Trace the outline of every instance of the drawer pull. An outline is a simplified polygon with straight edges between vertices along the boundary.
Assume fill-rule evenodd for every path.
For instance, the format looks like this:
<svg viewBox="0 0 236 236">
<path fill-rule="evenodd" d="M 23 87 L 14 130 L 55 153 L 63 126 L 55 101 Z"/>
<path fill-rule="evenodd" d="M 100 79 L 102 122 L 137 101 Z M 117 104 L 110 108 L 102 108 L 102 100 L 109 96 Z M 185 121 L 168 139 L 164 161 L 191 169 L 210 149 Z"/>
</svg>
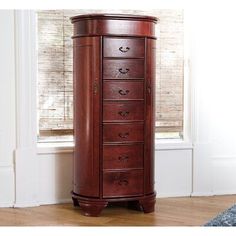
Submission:
<svg viewBox="0 0 236 236">
<path fill-rule="evenodd" d="M 128 47 L 125 48 L 121 47 L 120 46 L 119 51 L 122 51 L 120 52 L 125 53 L 129 51 L 131 49 Z"/>
<path fill-rule="evenodd" d="M 126 95 L 131 91 L 127 90 L 119 90 L 119 94 L 122 95 Z"/>
<path fill-rule="evenodd" d="M 126 138 L 130 135 L 129 134 L 128 132 L 124 133 L 120 133 L 117 135 L 121 138 Z"/>
<path fill-rule="evenodd" d="M 125 161 L 129 159 L 129 157 L 127 156 L 120 156 L 118 157 L 119 161 Z"/>
<path fill-rule="evenodd" d="M 119 72 L 122 74 L 126 74 L 130 71 L 129 70 L 127 67 L 124 71 L 122 68 L 119 68 Z"/>
<path fill-rule="evenodd" d="M 127 181 L 129 180 L 122 179 L 124 180 L 119 180 L 118 184 L 122 186 L 123 184 L 123 186 L 127 186 L 129 182 Z"/>
<path fill-rule="evenodd" d="M 129 111 L 119 111 L 118 114 L 123 117 L 126 117 L 129 113 Z"/>
</svg>

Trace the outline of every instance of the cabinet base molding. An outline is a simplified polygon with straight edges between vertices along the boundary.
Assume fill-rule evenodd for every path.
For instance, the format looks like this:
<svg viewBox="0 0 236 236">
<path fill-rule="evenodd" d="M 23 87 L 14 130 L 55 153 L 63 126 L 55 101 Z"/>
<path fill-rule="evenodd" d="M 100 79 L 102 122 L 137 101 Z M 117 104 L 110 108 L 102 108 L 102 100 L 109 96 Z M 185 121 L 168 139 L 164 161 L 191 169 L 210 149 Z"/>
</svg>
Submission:
<svg viewBox="0 0 236 236">
<path fill-rule="evenodd" d="M 76 193 L 72 192 L 72 197 L 73 203 L 75 207 L 81 207 L 82 210 L 85 216 L 99 216 L 104 208 L 110 205 L 117 205 L 126 207 L 133 210 L 142 211 L 145 213 L 150 213 L 155 211 L 156 196 L 155 192 L 146 196 L 121 198 L 117 199 L 118 198 L 101 198 L 103 199 L 95 198 L 89 198 L 75 194 Z"/>
</svg>

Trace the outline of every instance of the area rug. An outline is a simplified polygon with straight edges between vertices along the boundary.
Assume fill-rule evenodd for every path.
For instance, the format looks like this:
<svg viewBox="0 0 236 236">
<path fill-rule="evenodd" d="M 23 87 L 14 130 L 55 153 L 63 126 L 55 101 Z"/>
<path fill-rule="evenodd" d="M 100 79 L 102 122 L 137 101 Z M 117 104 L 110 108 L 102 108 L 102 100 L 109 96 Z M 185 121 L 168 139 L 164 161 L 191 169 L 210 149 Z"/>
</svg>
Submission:
<svg viewBox="0 0 236 236">
<path fill-rule="evenodd" d="M 236 205 L 235 205 L 225 211 L 221 213 L 210 221 L 203 226 L 236 226 Z"/>
</svg>

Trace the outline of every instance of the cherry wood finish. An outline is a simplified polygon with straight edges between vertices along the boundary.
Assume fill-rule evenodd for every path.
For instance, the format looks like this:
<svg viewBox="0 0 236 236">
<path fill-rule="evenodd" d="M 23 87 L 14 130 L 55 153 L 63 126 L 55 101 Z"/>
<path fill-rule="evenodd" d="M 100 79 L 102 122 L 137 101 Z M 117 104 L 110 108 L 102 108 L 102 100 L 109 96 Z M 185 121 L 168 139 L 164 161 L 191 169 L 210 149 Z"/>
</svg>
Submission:
<svg viewBox="0 0 236 236">
<path fill-rule="evenodd" d="M 115 101 L 110 102 L 104 101 L 103 106 L 103 122 L 114 122 L 119 121 L 117 122 L 126 121 L 143 121 L 144 119 L 144 102 L 142 101 L 133 101 L 113 102 Z"/>
<path fill-rule="evenodd" d="M 135 169 L 136 170 L 122 171 L 104 171 L 103 176 L 103 197 L 121 197 L 136 196 L 143 195 L 143 170 L 139 170 Z"/>
<path fill-rule="evenodd" d="M 144 128 L 143 123 L 138 123 L 126 124 L 128 123 L 122 124 L 116 124 L 112 123 L 114 124 L 104 124 L 103 127 L 103 142 L 142 142 L 144 141 L 144 137 L 143 128 Z"/>
<path fill-rule="evenodd" d="M 135 58 L 144 58 L 145 54 L 145 48 L 144 39 L 142 38 L 135 38 L 137 39 L 131 38 L 127 38 L 117 37 L 113 38 L 109 37 L 104 37 L 104 46 L 103 51 L 104 57 L 108 57 Z"/>
<path fill-rule="evenodd" d="M 72 22 L 74 26 L 74 118 L 75 140 L 74 167 L 74 175 L 72 199 L 75 206 L 80 206 L 86 216 L 98 216 L 104 207 L 113 202 L 128 202 L 128 207 L 138 209 L 148 213 L 154 211 L 155 200 L 154 181 L 154 127 L 155 121 L 154 117 L 155 71 L 155 24 L 157 19 L 153 17 L 128 15 L 110 15 L 95 14 L 72 17 Z"/>
<path fill-rule="evenodd" d="M 108 59 L 104 59 L 103 64 L 103 78 L 106 79 L 135 79 L 144 78 L 144 60 L 142 59 L 112 59 L 114 60 Z"/>
<path fill-rule="evenodd" d="M 103 170 L 109 169 L 113 169 L 113 170 L 117 169 L 136 168 L 143 168 L 143 144 L 125 144 L 121 145 L 103 145 Z"/>
<path fill-rule="evenodd" d="M 106 100 L 143 100 L 144 98 L 144 93 L 143 95 L 144 90 L 143 81 L 117 81 L 116 82 L 112 81 L 104 81 L 103 84 L 103 99 Z"/>
<path fill-rule="evenodd" d="M 79 192 L 86 196 L 99 197 L 99 156 L 100 146 L 99 142 L 100 136 L 100 120 L 99 115 L 100 105 L 100 90 L 93 86 L 99 86 L 100 74 L 99 60 L 100 46 L 100 37 L 85 37 L 83 38 L 78 38 L 74 40 L 74 121 L 75 143 L 75 152 L 76 158 L 74 158 L 74 192 Z M 76 68 L 82 68 L 79 70 Z M 89 69 L 90 73 L 87 73 Z"/>
<path fill-rule="evenodd" d="M 108 14 L 110 15 L 98 14 L 94 14 L 90 15 L 84 15 L 72 17 L 71 19 L 74 24 L 74 37 L 89 36 L 101 36 L 99 35 L 110 36 L 114 35 L 117 36 L 123 36 L 150 37 L 155 38 L 155 29 L 154 25 L 157 21 L 157 18 L 153 17 L 145 16 L 123 15 L 117 15 Z"/>
</svg>

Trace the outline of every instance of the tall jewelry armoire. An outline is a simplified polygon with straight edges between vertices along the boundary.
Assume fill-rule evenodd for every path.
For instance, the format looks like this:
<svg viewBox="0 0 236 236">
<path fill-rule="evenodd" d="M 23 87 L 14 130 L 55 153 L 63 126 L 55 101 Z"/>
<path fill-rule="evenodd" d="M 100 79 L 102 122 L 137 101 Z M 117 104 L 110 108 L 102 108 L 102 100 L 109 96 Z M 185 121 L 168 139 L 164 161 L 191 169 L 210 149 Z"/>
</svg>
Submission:
<svg viewBox="0 0 236 236">
<path fill-rule="evenodd" d="M 73 46 L 74 94 L 74 129 L 75 139 L 73 185 L 72 198 L 75 206 L 80 206 L 86 216 L 98 216 L 104 207 L 115 202 L 123 202 L 128 207 L 142 210 L 146 213 L 153 212 L 155 205 L 154 176 L 155 91 L 155 62 L 156 50 L 155 25 L 157 21 L 155 17 L 135 15 L 92 14 L 72 17 L 71 20 L 74 25 Z"/>
</svg>

